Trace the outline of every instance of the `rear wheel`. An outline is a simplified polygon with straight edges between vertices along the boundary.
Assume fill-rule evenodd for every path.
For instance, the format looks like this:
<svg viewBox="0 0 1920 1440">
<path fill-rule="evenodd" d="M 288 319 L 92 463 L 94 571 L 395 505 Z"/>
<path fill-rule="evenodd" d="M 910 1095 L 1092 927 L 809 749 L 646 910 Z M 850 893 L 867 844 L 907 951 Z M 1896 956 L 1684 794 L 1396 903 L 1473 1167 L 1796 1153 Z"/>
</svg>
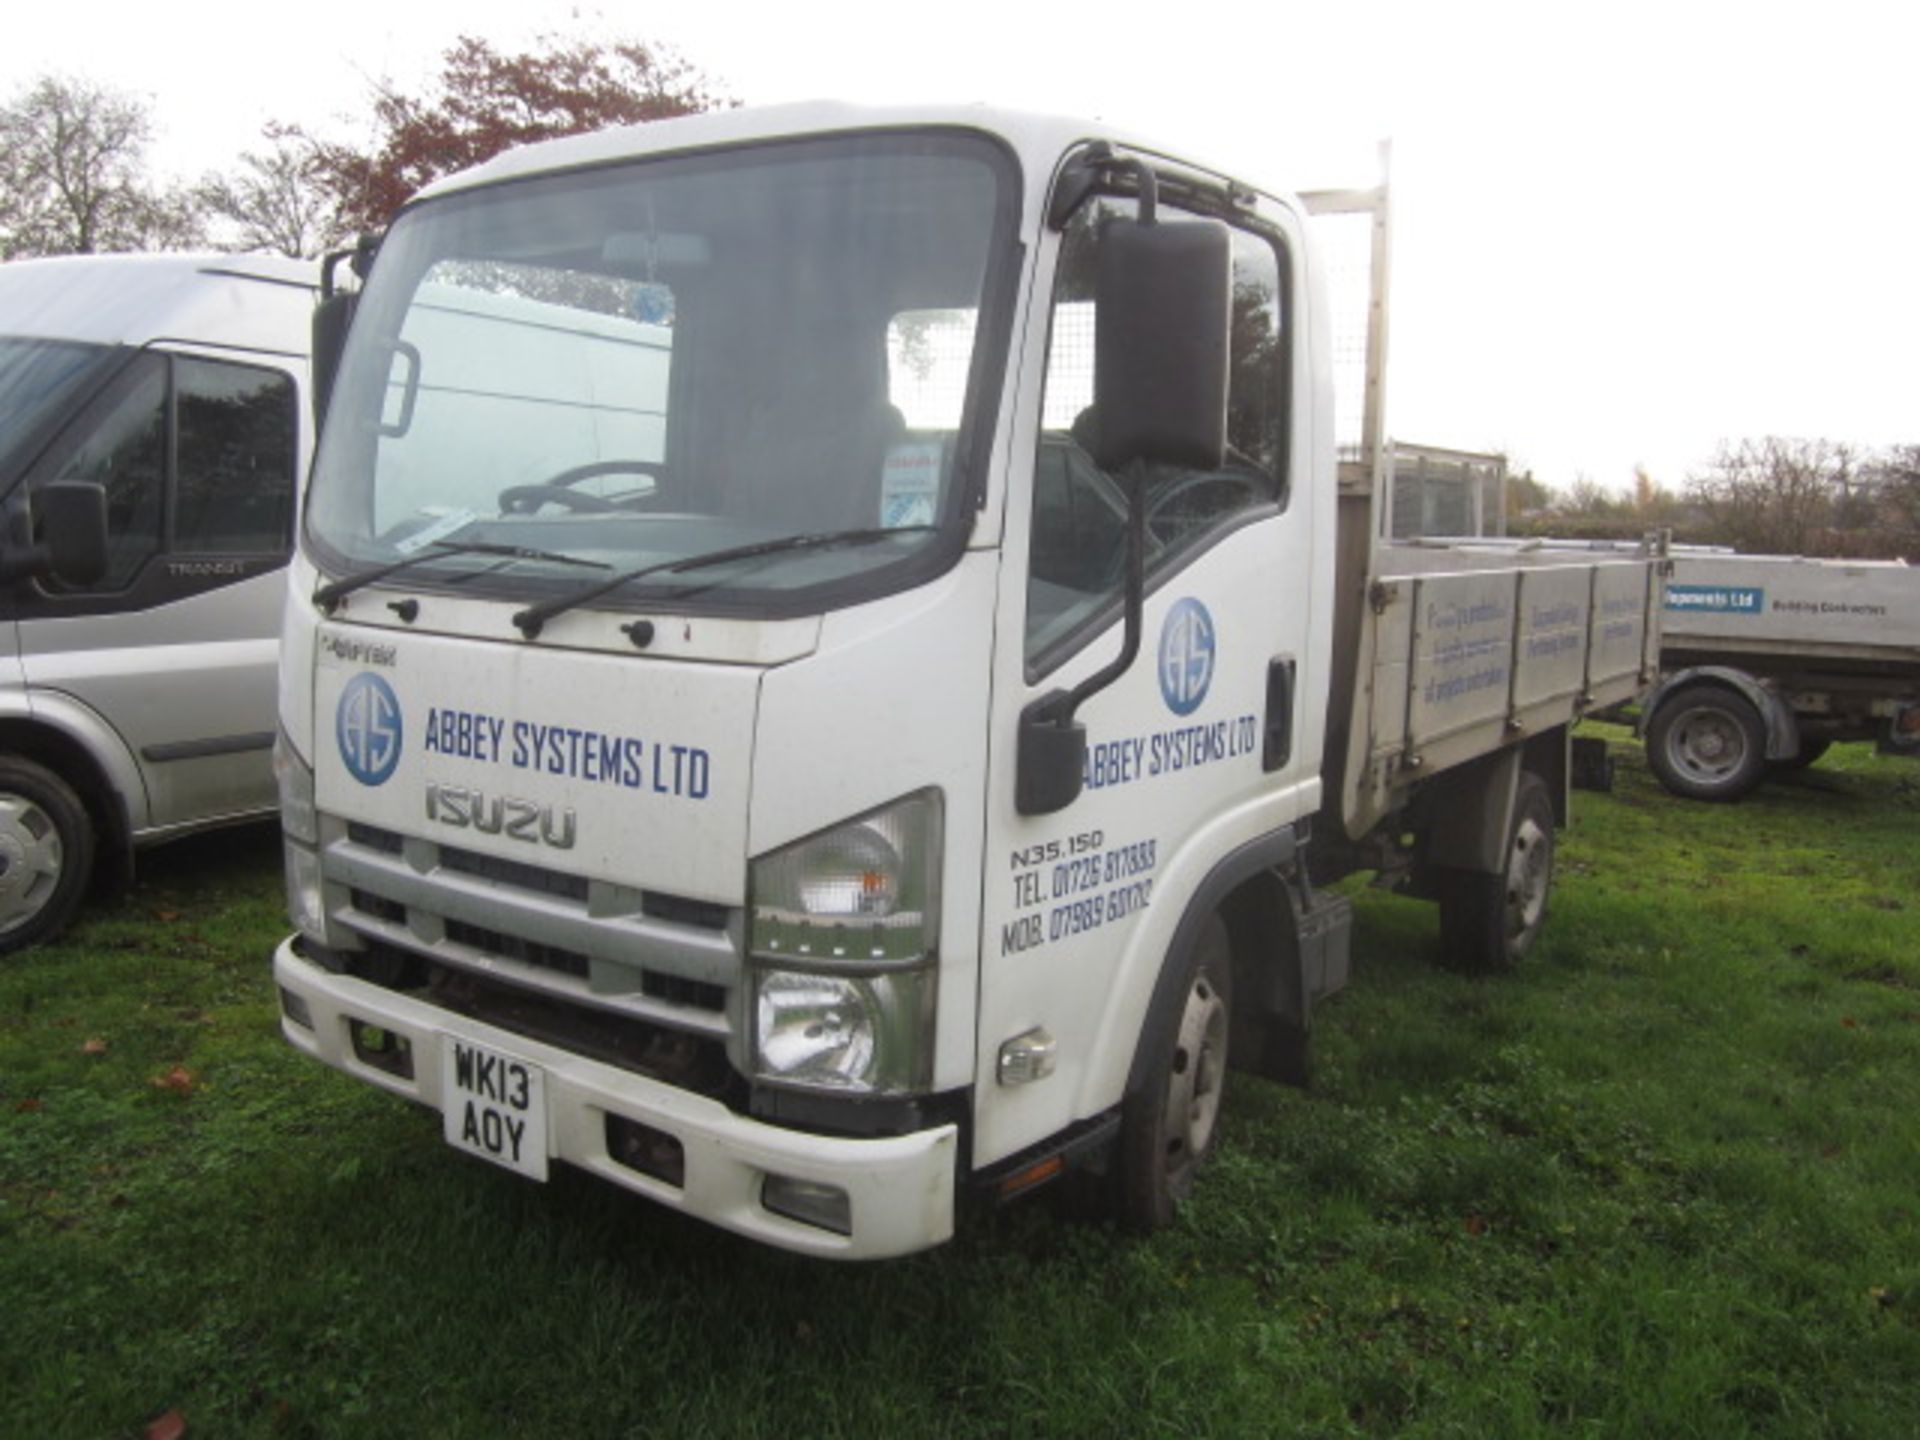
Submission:
<svg viewBox="0 0 1920 1440">
<path fill-rule="evenodd" d="M 84 894 L 93 861 L 93 832 L 83 805 L 66 781 L 36 762 L 15 756 L 0 756 L 0 954 L 12 953 L 58 934 L 69 923 Z"/>
<path fill-rule="evenodd" d="M 1717 684 L 1685 686 L 1662 702 L 1647 730 L 1647 758 L 1650 767 L 1668 790 L 1684 797 L 1712 801 L 1730 801 L 1747 794 L 1765 775 L 1765 728 L 1757 709 L 1742 695 Z"/>
<path fill-rule="evenodd" d="M 1448 967 L 1469 973 L 1496 973 L 1514 969 L 1532 948 L 1545 925 L 1552 881 L 1555 849 L 1553 808 L 1546 786 L 1538 776 L 1523 771 L 1518 784 L 1506 843 L 1504 870 L 1499 874 L 1454 870 L 1437 871 L 1443 958 Z"/>
<path fill-rule="evenodd" d="M 1142 1042 L 1156 1047 L 1140 1088 L 1124 1102 L 1118 1176 L 1121 1217 L 1133 1228 L 1150 1231 L 1169 1224 L 1191 1191 L 1195 1174 L 1213 1151 L 1226 1075 L 1231 1014 L 1232 953 L 1226 927 L 1218 915 L 1210 916 L 1185 964 L 1181 987 L 1174 994 L 1174 1012 L 1153 1016 Z"/>
</svg>

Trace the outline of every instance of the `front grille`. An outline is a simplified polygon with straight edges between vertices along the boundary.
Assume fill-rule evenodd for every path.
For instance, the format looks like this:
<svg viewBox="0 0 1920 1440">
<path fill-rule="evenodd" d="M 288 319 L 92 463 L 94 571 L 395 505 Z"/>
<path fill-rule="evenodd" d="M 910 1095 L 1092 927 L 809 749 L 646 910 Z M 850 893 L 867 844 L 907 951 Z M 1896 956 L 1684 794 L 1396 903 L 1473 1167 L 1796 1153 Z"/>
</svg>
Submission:
<svg viewBox="0 0 1920 1440">
<path fill-rule="evenodd" d="M 334 918 L 368 943 L 437 964 L 452 973 L 492 976 L 564 1006 L 643 1020 L 663 1030 L 726 1041 L 733 999 L 744 973 L 741 912 L 728 906 L 617 885 L 353 821 L 334 830 L 322 849 L 323 873 L 335 898 Z"/>
<path fill-rule="evenodd" d="M 584 877 L 441 845 L 440 860 L 445 868 L 524 890 L 585 902 L 589 892 L 589 882 Z"/>
<path fill-rule="evenodd" d="M 585 954 L 483 928 L 455 920 L 448 920 L 444 926 L 447 939 L 488 953 L 494 956 L 585 979 L 590 973 L 590 959 Z"/>
</svg>

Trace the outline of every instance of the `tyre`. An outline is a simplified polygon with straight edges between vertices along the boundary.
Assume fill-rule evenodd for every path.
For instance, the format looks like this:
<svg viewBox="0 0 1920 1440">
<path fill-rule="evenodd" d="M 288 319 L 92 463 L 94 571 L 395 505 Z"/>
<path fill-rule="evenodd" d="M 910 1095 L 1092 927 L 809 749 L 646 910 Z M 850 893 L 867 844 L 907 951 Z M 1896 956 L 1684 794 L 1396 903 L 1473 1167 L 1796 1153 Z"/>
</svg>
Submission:
<svg viewBox="0 0 1920 1440">
<path fill-rule="evenodd" d="M 1832 742 L 1822 738 L 1803 738 L 1795 755 L 1784 759 L 1770 762 L 1773 769 L 1782 772 L 1789 772 L 1807 769 L 1817 762 L 1831 747 Z"/>
<path fill-rule="evenodd" d="M 1505 870 L 1497 875 L 1453 869 L 1436 869 L 1443 962 L 1450 968 L 1471 974 L 1500 973 L 1513 969 L 1527 956 L 1545 925 L 1552 883 L 1555 848 L 1553 807 L 1545 783 L 1537 776 L 1523 771 L 1517 787 L 1505 851 Z"/>
<path fill-rule="evenodd" d="M 1748 793 L 1765 775 L 1765 730 L 1760 714 L 1744 696 L 1718 684 L 1687 685 L 1664 700 L 1647 729 L 1646 750 L 1649 766 L 1668 790 L 1683 797 L 1712 801 L 1732 801 Z"/>
<path fill-rule="evenodd" d="M 1227 1067 L 1231 1011 L 1232 955 L 1226 927 L 1218 915 L 1210 916 L 1190 954 L 1184 959 L 1181 983 L 1168 1010 L 1151 1015 L 1141 1043 L 1152 1047 L 1141 1084 L 1124 1102 L 1117 1178 L 1120 1216 L 1129 1228 L 1148 1232 L 1168 1225 L 1191 1192 L 1195 1175 L 1213 1151 Z"/>
<path fill-rule="evenodd" d="M 94 840 L 90 820 L 78 796 L 60 777 L 34 761 L 14 756 L 0 756 L 0 954 L 12 953 L 58 934 L 69 923 L 85 892 L 92 867 Z"/>
</svg>

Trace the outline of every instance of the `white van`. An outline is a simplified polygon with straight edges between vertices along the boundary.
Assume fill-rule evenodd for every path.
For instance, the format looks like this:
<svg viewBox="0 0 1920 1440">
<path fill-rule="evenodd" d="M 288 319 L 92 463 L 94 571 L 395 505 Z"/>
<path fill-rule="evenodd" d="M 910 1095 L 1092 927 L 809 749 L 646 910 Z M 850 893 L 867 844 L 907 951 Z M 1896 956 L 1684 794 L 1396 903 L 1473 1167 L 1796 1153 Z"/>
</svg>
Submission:
<svg viewBox="0 0 1920 1440">
<path fill-rule="evenodd" d="M 79 257 L 0 264 L 0 954 L 55 935 L 74 914 L 97 862 L 126 875 L 135 849 L 201 828 L 271 815 L 276 799 L 271 767 L 277 635 L 300 478 L 311 453 L 307 357 L 319 267 L 279 258 L 169 255 Z"/>
</svg>

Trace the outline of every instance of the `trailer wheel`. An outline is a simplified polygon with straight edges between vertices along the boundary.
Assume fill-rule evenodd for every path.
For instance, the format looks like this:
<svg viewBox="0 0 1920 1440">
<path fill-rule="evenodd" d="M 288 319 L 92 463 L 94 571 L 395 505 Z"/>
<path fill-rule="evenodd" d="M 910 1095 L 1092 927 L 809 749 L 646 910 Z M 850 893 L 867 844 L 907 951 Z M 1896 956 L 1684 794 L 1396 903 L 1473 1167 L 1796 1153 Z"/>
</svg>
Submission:
<svg viewBox="0 0 1920 1440">
<path fill-rule="evenodd" d="M 1436 869 L 1443 960 L 1449 968 L 1472 974 L 1497 973 L 1513 970 L 1531 949 L 1545 925 L 1552 881 L 1555 850 L 1553 806 L 1544 782 L 1530 771 L 1520 774 L 1507 841 L 1505 871 L 1499 874 L 1449 869 Z"/>
<path fill-rule="evenodd" d="M 1195 1173 L 1213 1151 L 1226 1075 L 1231 1014 L 1232 955 L 1226 927 L 1217 914 L 1209 918 L 1184 966 L 1183 982 L 1174 995 L 1177 1014 L 1158 1013 L 1150 1018 L 1142 1043 L 1156 1047 L 1142 1085 L 1124 1101 L 1117 1182 L 1121 1219 L 1131 1228 L 1146 1232 L 1167 1226 L 1191 1191 Z"/>
<path fill-rule="evenodd" d="M 1733 801 L 1751 791 L 1765 775 L 1765 727 L 1753 704 L 1736 692 L 1717 684 L 1687 685 L 1663 702 L 1647 730 L 1647 759 L 1650 767 L 1668 790 L 1683 797 L 1711 801 Z"/>
<path fill-rule="evenodd" d="M 0 756 L 0 955 L 9 954 L 53 937 L 67 926 L 83 897 L 92 867 L 94 840 L 92 827 L 81 800 L 64 780 L 38 763 L 16 756 Z"/>
</svg>

